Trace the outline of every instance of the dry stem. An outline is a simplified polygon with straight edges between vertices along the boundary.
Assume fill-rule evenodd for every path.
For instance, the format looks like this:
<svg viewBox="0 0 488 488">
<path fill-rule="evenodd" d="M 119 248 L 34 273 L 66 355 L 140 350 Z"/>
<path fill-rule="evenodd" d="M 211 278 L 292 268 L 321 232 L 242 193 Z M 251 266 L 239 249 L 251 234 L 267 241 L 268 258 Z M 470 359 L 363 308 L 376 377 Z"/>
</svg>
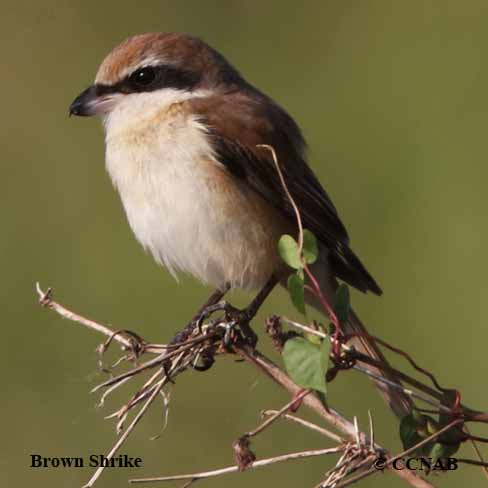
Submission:
<svg viewBox="0 0 488 488">
<path fill-rule="evenodd" d="M 260 370 L 288 391 L 294 399 L 279 410 L 265 411 L 264 415 L 268 417 L 262 425 L 247 434 L 247 438 L 257 435 L 280 417 L 321 433 L 340 445 L 332 448 L 296 453 L 255 461 L 248 466 L 257 467 L 297 458 L 345 451 L 343 435 L 350 440 L 348 445 L 354 445 L 356 450 L 349 450 L 347 456 L 330 471 L 321 486 L 332 486 L 332 483 L 350 483 L 374 472 L 374 467 L 353 477 L 347 477 L 354 470 L 360 470 L 380 452 L 388 459 L 387 466 L 400 456 L 404 456 L 421 445 L 436 437 L 449 428 L 462 423 L 464 419 L 457 419 L 443 429 L 413 448 L 393 457 L 373 440 L 372 418 L 370 421 L 370 435 L 360 432 L 355 422 L 350 422 L 330 406 L 325 407 L 315 394 L 296 385 L 282 370 L 266 357 L 242 341 L 237 340 L 232 343 L 233 352 Z M 195 361 L 199 354 L 208 348 L 216 352 L 220 347 L 224 331 L 228 328 L 225 322 L 214 321 L 213 327 L 204 326 L 200 332 L 196 333 L 183 343 L 174 345 L 172 350 L 168 350 L 167 346 L 154 344 L 148 345 L 141 338 L 142 352 L 157 354 L 155 358 L 99 385 L 95 390 L 106 388 L 100 402 L 117 387 L 151 368 L 161 367 L 164 360 L 172 359 L 171 377 L 182 371 Z M 119 420 L 118 427 L 123 432 L 106 457 L 112 457 L 128 437 L 156 397 L 170 380 L 167 374 L 162 376 L 159 369 L 136 392 L 127 403 L 114 414 Z M 133 334 L 118 334 L 108 327 L 88 319 L 69 310 L 52 299 L 52 290 L 45 293 L 37 286 L 41 304 L 53 310 L 62 316 L 98 332 L 119 343 L 125 349 L 134 350 Z M 314 411 L 324 420 L 339 431 L 340 435 L 287 413 L 290 408 L 298 399 Z M 237 471 L 239 466 L 232 466 L 220 470 L 177 477 L 161 477 L 149 479 L 133 480 L 134 482 L 159 481 L 174 479 L 196 479 Z M 408 470 L 393 470 L 394 473 L 412 486 L 423 488 L 432 487 L 430 483 Z M 123 423 L 131 409 L 143 401 L 145 402 L 128 427 L 123 431 Z M 85 486 L 90 488 L 103 471 L 100 467 Z M 292 325 L 297 326 L 310 333 L 320 334 L 313 329 L 288 321 Z M 446 409 L 445 405 L 435 405 L 440 409 Z M 483 464 L 481 460 L 472 463 Z"/>
<path fill-rule="evenodd" d="M 343 451 L 345 447 L 335 447 L 331 448 L 297 452 L 259 460 L 253 462 L 247 469 L 250 469 L 267 466 L 277 463 L 286 461 L 333 454 Z M 235 465 L 215 470 L 197 473 L 157 477 L 133 479 L 129 480 L 130 483 L 160 482 L 182 480 L 190 480 L 195 481 L 200 479 L 218 476 L 231 473 L 239 472 L 239 466 Z"/>
</svg>

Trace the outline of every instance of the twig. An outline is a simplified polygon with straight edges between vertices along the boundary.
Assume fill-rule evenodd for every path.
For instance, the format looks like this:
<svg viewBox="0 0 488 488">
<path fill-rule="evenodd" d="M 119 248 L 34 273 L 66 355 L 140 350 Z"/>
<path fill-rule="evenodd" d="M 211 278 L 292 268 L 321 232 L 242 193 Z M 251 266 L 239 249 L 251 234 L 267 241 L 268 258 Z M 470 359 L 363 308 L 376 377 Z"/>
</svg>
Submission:
<svg viewBox="0 0 488 488">
<path fill-rule="evenodd" d="M 154 383 L 157 377 L 163 374 L 161 370 L 157 370 L 149 379 L 131 398 L 130 400 L 117 411 L 105 417 L 105 419 L 109 419 L 115 417 L 120 418 L 124 416 L 133 408 L 139 403 L 149 396 L 152 391 L 156 387 L 157 383 Z M 121 383 L 126 381 L 131 378 L 125 378 Z M 112 386 L 110 390 L 119 385 L 119 384 Z"/>
<path fill-rule="evenodd" d="M 447 406 L 434 402 L 427 397 L 416 392 L 406 388 L 402 385 L 394 382 L 380 375 L 378 375 L 367 369 L 355 364 L 353 368 L 375 379 L 400 390 L 407 395 L 418 398 L 418 399 L 430 404 L 439 410 L 443 410 L 448 413 L 451 411 Z M 329 337 L 332 343 L 336 342 L 336 339 L 328 334 L 304 325 L 289 319 L 286 317 L 281 317 L 282 321 L 309 334 L 315 335 L 321 338 Z M 378 362 L 371 358 L 365 356 L 367 362 L 374 366 L 381 366 Z M 352 351 L 351 347 L 346 344 L 341 344 L 342 349 L 346 352 L 350 352 Z M 401 372 L 394 369 L 395 368 L 389 367 L 396 374 Z M 408 379 L 402 378 L 407 382 L 408 382 Z"/>
<path fill-rule="evenodd" d="M 444 394 L 437 391 L 393 367 L 389 366 L 390 371 L 394 373 L 399 379 L 419 390 L 422 394 L 416 391 L 408 389 L 402 385 L 389 380 L 366 369 L 355 363 L 353 368 L 376 379 L 377 380 L 403 391 L 406 395 L 416 398 L 435 407 L 439 411 L 450 413 L 451 409 L 444 404 L 434 402 L 424 395 L 429 395 L 441 402 L 444 398 Z M 488 423 L 488 414 L 474 410 L 461 404 L 462 412 L 466 421 Z M 329 335 L 323 332 L 304 325 L 285 317 L 281 317 L 282 322 L 304 331 L 309 334 L 315 335 L 321 338 L 329 337 Z M 370 357 L 354 350 L 354 355 L 358 361 L 359 361 L 381 369 L 381 363 Z M 353 352 L 353 350 L 346 344 L 341 344 L 342 349 L 347 353 Z M 331 342 L 335 342 L 334 337 L 330 337 Z"/>
<path fill-rule="evenodd" d="M 247 469 L 262 467 L 286 461 L 333 454 L 343 451 L 344 447 L 340 446 L 331 448 L 296 452 L 255 461 L 250 464 Z M 132 479 L 128 481 L 131 483 L 138 483 L 161 482 L 181 480 L 195 480 L 218 476 L 231 473 L 239 472 L 239 466 L 235 465 L 215 470 L 197 473 L 158 477 Z"/>
<path fill-rule="evenodd" d="M 473 449 L 478 458 L 478 459 L 481 463 L 485 463 L 481 452 L 476 442 L 471 438 L 470 437 L 470 441 Z M 488 481 L 488 468 L 485 466 L 482 471 L 483 471 L 485 477 Z M 465 425 L 465 429 L 468 434 L 471 435 L 471 433 L 467 425 L 466 427 Z"/>
<path fill-rule="evenodd" d="M 127 428 L 118 439 L 110 451 L 106 456 L 107 459 L 111 459 L 130 434 L 161 390 L 165 383 L 161 382 L 158 387 L 154 389 L 152 393 L 146 402 L 139 411 L 130 424 Z M 86 485 L 83 486 L 83 488 L 91 488 L 95 482 L 103 472 L 105 466 L 100 466 L 95 472 Z"/>
<path fill-rule="evenodd" d="M 302 255 L 303 245 L 303 226 L 300 212 L 296 203 L 290 192 L 280 167 L 275 150 L 271 145 L 264 144 L 260 144 L 255 147 L 264 148 L 271 152 L 274 164 L 276 169 L 283 189 L 294 211 L 296 217 L 298 230 L 299 230 L 298 243 L 298 247 L 299 255 Z"/>
<path fill-rule="evenodd" d="M 101 408 L 102 407 L 104 406 L 105 400 L 114 390 L 121 386 L 125 383 L 130 380 L 130 377 L 127 377 L 116 384 L 107 389 L 102 395 L 97 406 Z"/>
<path fill-rule="evenodd" d="M 375 442 L 374 439 L 374 424 L 372 415 L 370 410 L 368 408 L 368 413 L 370 432 L 370 436 L 371 442 L 370 447 L 371 451 L 374 447 Z"/>
<path fill-rule="evenodd" d="M 361 445 L 369 444 L 376 450 L 384 450 L 376 444 L 367 435 L 355 429 L 354 425 L 330 407 L 326 408 L 314 393 L 303 397 L 303 403 L 313 409 L 324 419 L 352 440 L 358 439 Z M 264 356 L 257 351 L 244 344 L 238 344 L 233 347 L 238 355 L 258 368 L 286 389 L 294 396 L 304 391 L 292 382 L 288 376 Z M 102 386 L 109 387 L 116 383 L 132 376 L 141 371 L 160 364 L 163 359 L 174 356 L 179 353 L 186 354 L 185 367 L 192 358 L 190 351 L 200 341 L 204 341 L 212 338 L 211 332 L 205 335 L 184 343 L 173 351 L 161 354 L 161 346 L 154 347 L 151 351 L 159 356 L 135 369 L 127 375 L 121 375 L 106 382 Z M 110 328 L 103 326 L 71 312 L 52 300 L 50 294 L 43 294 L 39 287 L 38 292 L 41 296 L 42 304 L 54 310 L 62 316 L 80 323 L 91 329 L 110 337 L 128 347 L 132 347 L 132 343 L 127 338 L 115 334 Z M 108 456 L 112 456 L 125 440 L 167 381 L 167 377 L 164 380 L 150 387 L 150 395 L 146 402 L 112 449 Z M 396 474 L 413 486 L 425 488 L 430 488 L 433 486 L 414 473 L 407 470 L 394 470 Z M 98 470 L 86 486 L 90 488 L 100 475 L 102 470 Z M 122 415 L 121 423 L 123 421 L 127 412 Z M 254 464 L 263 462 L 258 460 Z M 146 397 L 147 393 L 141 396 Z"/>
<path fill-rule="evenodd" d="M 305 420 L 299 417 L 289 414 L 283 414 L 280 418 L 288 420 L 308 428 L 317 432 L 323 435 L 340 444 L 345 442 L 343 438 L 332 432 L 326 429 L 311 422 Z M 262 412 L 262 415 L 275 415 L 280 411 L 272 410 L 266 410 Z"/>
<path fill-rule="evenodd" d="M 268 418 L 262 424 L 252 431 L 245 434 L 246 437 L 253 437 L 257 435 L 267 428 L 281 416 L 311 392 L 311 390 L 304 390 L 301 392 L 289 402 L 279 410 Z"/>
<path fill-rule="evenodd" d="M 339 321 L 333 309 L 323 294 L 320 288 L 320 285 L 308 266 L 309 265 L 305 265 L 304 270 L 307 276 L 312 283 L 312 287 L 305 284 L 305 288 L 317 297 L 325 311 L 329 317 L 334 326 L 336 331 L 341 331 Z"/>
<path fill-rule="evenodd" d="M 92 394 L 102 388 L 108 387 L 126 378 L 131 377 L 143 371 L 160 365 L 165 361 L 177 355 L 181 352 L 191 349 L 196 344 L 207 340 L 215 335 L 210 331 L 208 334 L 194 339 L 190 339 L 177 349 L 170 352 L 165 352 L 160 354 L 156 357 L 144 363 L 139 366 L 117 376 L 109 379 L 93 388 L 91 392 Z"/>
<path fill-rule="evenodd" d="M 440 403 L 435 402 L 426 396 L 415 391 L 404 387 L 404 386 L 388 379 L 356 364 L 352 368 L 362 373 L 386 384 L 401 391 L 405 394 L 411 397 L 416 398 L 436 408 L 437 409 L 436 413 L 440 411 L 444 411 L 445 413 L 449 413 L 452 411 L 448 407 Z"/>
<path fill-rule="evenodd" d="M 488 467 L 488 462 L 476 460 L 467 459 L 463 458 L 456 458 L 456 461 L 462 463 L 477 466 L 483 467 L 483 471 L 485 471 Z"/>
<path fill-rule="evenodd" d="M 268 376 L 283 387 L 293 395 L 297 393 L 300 389 L 285 373 L 272 362 L 258 351 L 247 346 L 235 347 L 235 352 L 244 359 L 249 362 L 262 371 Z M 325 408 L 321 401 L 314 395 L 308 395 L 303 399 L 303 403 L 312 409 L 326 421 L 332 425 L 352 440 L 356 441 L 356 432 L 353 424 L 346 419 L 331 407 Z M 431 484 L 416 474 L 412 471 L 404 470 L 395 470 L 394 473 L 412 486 L 419 488 L 434 488 Z M 365 445 L 370 444 L 370 440 L 366 434 L 360 433 L 359 435 L 361 443 Z M 380 445 L 374 444 L 375 449 L 387 452 Z"/>
<path fill-rule="evenodd" d="M 438 431 L 424 439 L 415 445 L 395 456 L 388 458 L 382 468 L 385 469 L 399 459 L 407 456 L 421 447 L 428 443 L 453 427 L 463 422 L 463 419 L 455 419 Z M 338 484 L 335 488 L 343 488 L 378 471 L 378 467 L 374 465 L 369 469 Z M 395 474 L 401 471 L 407 471 L 405 470 L 395 470 Z"/>
<path fill-rule="evenodd" d="M 360 469 L 365 465 L 371 462 L 373 457 L 372 455 L 367 455 L 365 458 L 361 459 L 361 453 L 356 449 L 352 448 L 347 450 L 333 469 L 326 474 L 327 478 L 313 488 L 335 488 L 340 481 L 344 479 L 347 475 Z M 355 462 L 359 459 L 359 462 Z"/>
<path fill-rule="evenodd" d="M 438 382 L 434 375 L 428 371 L 424 368 L 420 367 L 409 354 L 402 350 L 375 336 L 371 336 L 374 340 L 374 341 L 388 349 L 405 358 L 415 370 L 416 370 L 429 378 L 433 384 L 438 390 L 443 391 L 445 390 Z"/>
<path fill-rule="evenodd" d="M 477 442 L 484 443 L 488 443 L 488 438 L 474 435 L 472 435 L 471 434 L 467 437 L 471 440 Z"/>
<path fill-rule="evenodd" d="M 73 312 L 52 299 L 53 292 L 52 288 L 49 287 L 45 293 L 41 288 L 39 282 L 36 283 L 36 288 L 39 298 L 39 303 L 44 307 L 51 309 L 63 317 L 73 322 L 75 322 L 115 340 L 127 349 L 131 349 L 133 345 L 130 340 L 108 327 L 92 320 L 84 317 Z M 145 352 L 160 354 L 161 350 L 161 347 L 156 347 L 152 346 L 145 348 Z"/>
</svg>

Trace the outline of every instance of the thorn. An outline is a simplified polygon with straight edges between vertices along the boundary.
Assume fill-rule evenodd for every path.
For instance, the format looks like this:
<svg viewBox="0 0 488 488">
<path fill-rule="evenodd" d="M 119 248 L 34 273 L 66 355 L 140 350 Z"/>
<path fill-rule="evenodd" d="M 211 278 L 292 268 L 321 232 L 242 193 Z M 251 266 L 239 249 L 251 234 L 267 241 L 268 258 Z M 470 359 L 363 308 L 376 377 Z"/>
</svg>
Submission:
<svg viewBox="0 0 488 488">
<path fill-rule="evenodd" d="M 43 292 L 40 286 L 40 282 L 36 282 L 36 290 L 39 296 L 39 302 L 41 306 L 48 306 L 52 300 L 52 295 L 53 291 L 51 287 L 48 288 L 46 292 Z"/>
<path fill-rule="evenodd" d="M 374 438 L 374 429 L 373 418 L 370 410 L 368 409 L 369 424 L 370 430 L 370 447 L 371 451 L 374 451 L 374 443 L 375 445 Z"/>
<path fill-rule="evenodd" d="M 356 439 L 357 447 L 359 450 L 361 446 L 359 431 L 358 421 L 356 416 L 354 416 L 354 423 Z"/>
</svg>

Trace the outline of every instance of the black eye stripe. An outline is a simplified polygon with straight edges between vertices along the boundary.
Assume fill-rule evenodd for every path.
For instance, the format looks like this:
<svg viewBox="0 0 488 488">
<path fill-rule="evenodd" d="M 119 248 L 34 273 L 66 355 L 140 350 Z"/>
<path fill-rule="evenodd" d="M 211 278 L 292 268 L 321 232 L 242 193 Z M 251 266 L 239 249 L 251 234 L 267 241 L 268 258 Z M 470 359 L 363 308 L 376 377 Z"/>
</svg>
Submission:
<svg viewBox="0 0 488 488">
<path fill-rule="evenodd" d="M 145 84 L 135 82 L 134 73 L 140 72 L 143 68 L 139 69 L 132 73 L 122 80 L 112 85 L 97 84 L 96 88 L 98 96 L 114 93 L 122 93 L 127 94 L 154 91 L 163 88 L 173 88 L 183 90 L 193 90 L 200 81 L 200 76 L 194 73 L 167 65 L 159 65 L 150 67 L 154 73 L 154 79 L 149 83 Z"/>
</svg>

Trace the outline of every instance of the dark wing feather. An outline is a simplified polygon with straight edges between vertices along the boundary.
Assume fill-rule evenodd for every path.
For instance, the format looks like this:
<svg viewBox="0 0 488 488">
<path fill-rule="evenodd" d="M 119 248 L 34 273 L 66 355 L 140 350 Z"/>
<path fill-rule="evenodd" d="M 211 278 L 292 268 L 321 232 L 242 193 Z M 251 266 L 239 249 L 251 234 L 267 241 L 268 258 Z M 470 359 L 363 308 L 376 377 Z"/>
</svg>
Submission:
<svg viewBox="0 0 488 488">
<path fill-rule="evenodd" d="M 304 142 L 299 129 L 291 118 L 277 105 L 258 91 L 250 88 L 248 92 L 233 92 L 222 96 L 197 99 L 191 101 L 193 113 L 197 113 L 208 128 L 214 149 L 219 159 L 236 178 L 245 179 L 248 185 L 289 219 L 295 219 L 295 213 L 283 188 L 269 150 L 257 147 L 260 143 L 270 145 L 276 150 L 279 164 L 289 190 L 300 211 L 304 227 L 312 231 L 319 240 L 328 248 L 331 267 L 336 276 L 363 292 L 370 291 L 379 295 L 382 291 L 349 246 L 349 237 L 329 197 L 304 159 Z"/>
</svg>

